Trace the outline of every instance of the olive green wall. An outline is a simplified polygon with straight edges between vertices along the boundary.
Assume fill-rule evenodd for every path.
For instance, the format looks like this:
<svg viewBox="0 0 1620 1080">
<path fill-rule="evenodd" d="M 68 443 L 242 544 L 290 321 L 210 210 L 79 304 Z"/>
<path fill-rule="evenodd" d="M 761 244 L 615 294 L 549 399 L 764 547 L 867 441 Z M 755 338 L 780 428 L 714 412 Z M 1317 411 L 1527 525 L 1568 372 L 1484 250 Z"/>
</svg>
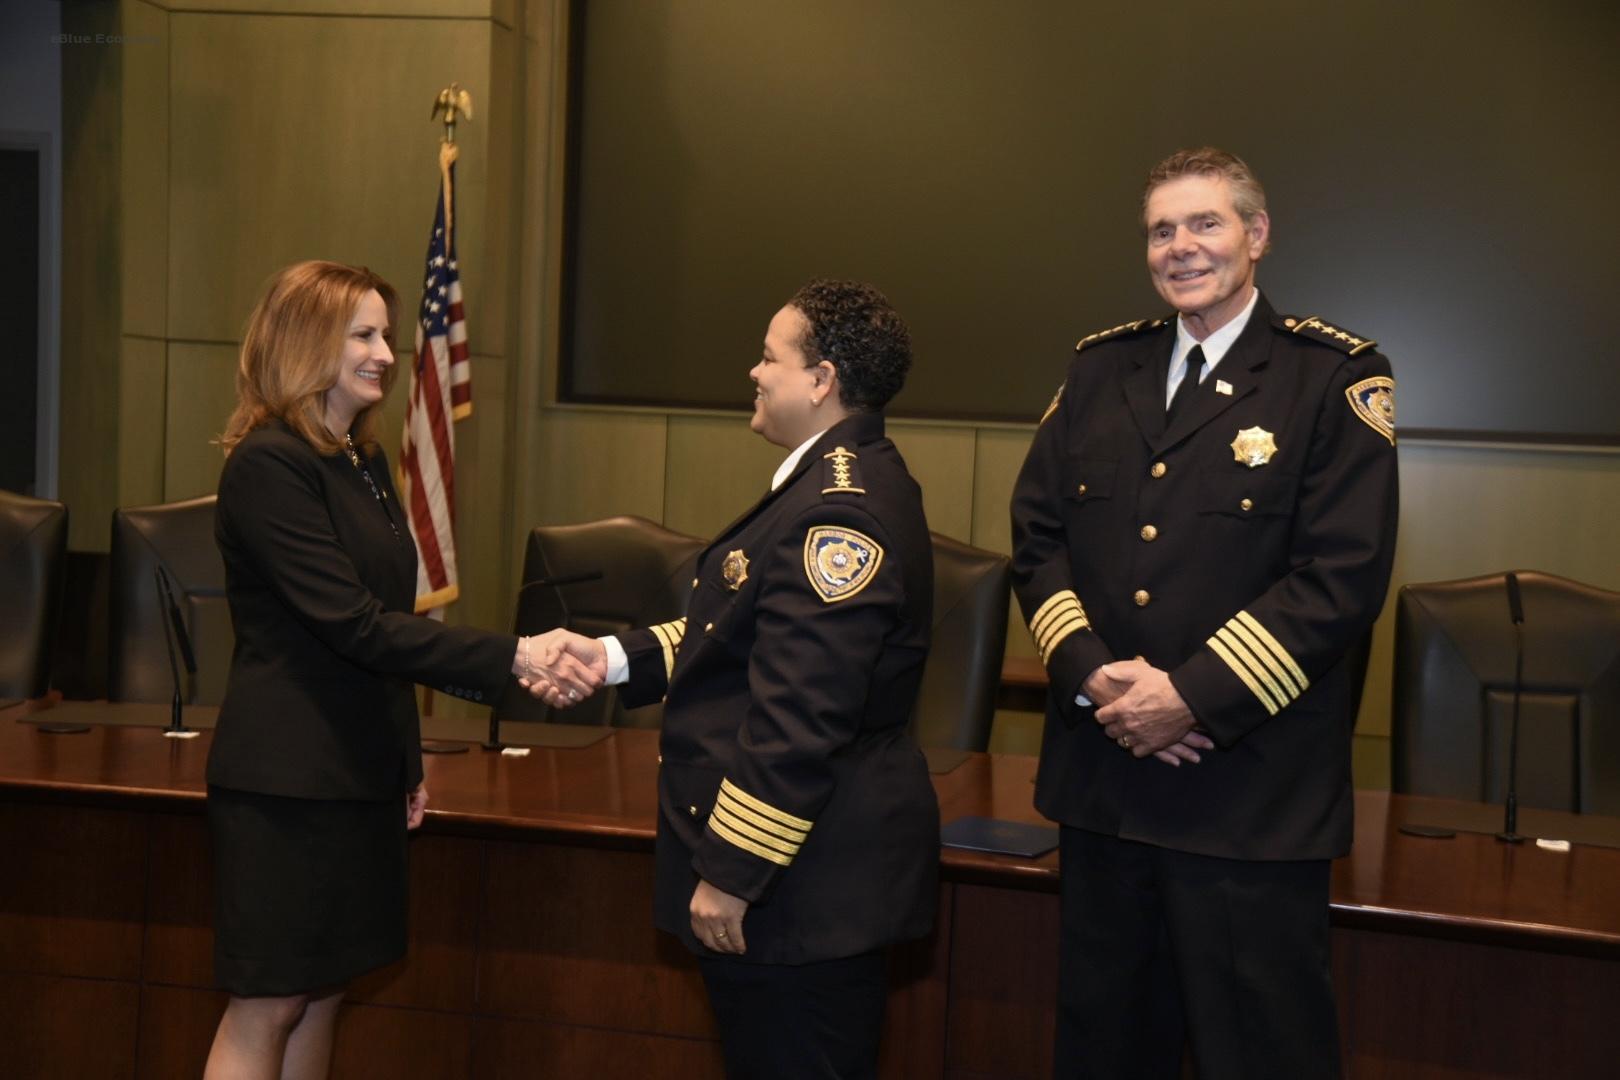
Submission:
<svg viewBox="0 0 1620 1080">
<path fill-rule="evenodd" d="M 474 413 L 457 426 L 459 496 L 471 522 L 460 530 L 460 569 L 467 599 L 457 614 L 491 624 L 509 620 L 505 535 L 513 529 L 510 379 L 517 335 L 518 200 L 524 111 L 522 19 L 532 10 L 549 19 L 549 5 L 505 0 L 104 0 L 65 6 L 64 32 L 118 35 L 120 44 L 65 46 L 62 498 L 72 507 L 71 545 L 78 550 L 106 550 L 111 509 L 213 492 L 223 457 L 211 444 L 234 402 L 234 368 L 240 331 L 268 276 L 291 262 L 314 257 L 367 264 L 400 287 L 402 360 L 409 361 L 414 311 L 438 182 L 439 124 L 428 119 L 438 89 L 456 80 L 473 93 L 475 118 L 459 125 L 457 241 L 471 327 Z M 397 451 L 408 383 L 402 376 L 386 410 L 384 446 Z"/>
<path fill-rule="evenodd" d="M 434 194 L 438 132 L 426 117 L 437 89 L 455 79 L 475 95 L 475 121 L 459 126 L 459 244 L 473 353 L 475 414 L 457 426 L 462 599 L 450 612 L 452 621 L 507 625 L 527 527 L 633 512 L 700 536 L 723 525 L 765 488 L 780 454 L 748 431 L 744 413 L 559 406 L 554 400 L 561 255 L 565 10 L 560 0 L 109 1 L 65 6 L 64 31 L 157 37 L 158 44 L 69 52 L 64 58 L 64 167 L 63 496 L 73 508 L 73 547 L 104 550 L 111 509 L 210 492 L 221 460 L 209 443 L 231 406 L 235 339 L 265 277 L 285 263 L 313 256 L 368 263 L 397 284 L 412 307 Z M 1620 453 L 1596 450 L 1420 443 L 1402 443 L 1403 518 L 1395 581 L 1431 580 L 1532 567 L 1620 590 L 1613 538 L 1620 529 Z M 1034 426 L 909 422 L 894 422 L 893 435 L 922 483 L 935 530 L 997 551 L 1009 549 L 1008 495 Z M 1356 748 L 1358 783 L 1387 784 L 1390 617 L 1380 621 Z M 1007 713 L 998 718 L 995 748 L 1030 751 L 1038 744 L 1038 717 Z M 397 447 L 404 381 L 390 403 L 385 447 Z M 1013 619 L 1008 651 L 1032 654 L 1021 620 Z M 743 391 L 752 356 L 728 357 Z M 647 327 L 648 363 L 657 363 L 657 327 Z"/>
</svg>

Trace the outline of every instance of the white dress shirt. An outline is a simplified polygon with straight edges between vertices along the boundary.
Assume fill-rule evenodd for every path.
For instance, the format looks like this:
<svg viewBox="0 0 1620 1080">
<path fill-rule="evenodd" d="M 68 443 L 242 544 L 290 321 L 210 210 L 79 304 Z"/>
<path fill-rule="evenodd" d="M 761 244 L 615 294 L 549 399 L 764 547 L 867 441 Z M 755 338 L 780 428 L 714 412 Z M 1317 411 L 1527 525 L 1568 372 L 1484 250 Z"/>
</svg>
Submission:
<svg viewBox="0 0 1620 1080">
<path fill-rule="evenodd" d="M 1256 305 L 1259 295 L 1258 288 L 1252 288 L 1250 299 L 1240 314 L 1200 343 L 1187 329 L 1184 317 L 1178 317 L 1176 339 L 1167 376 L 1165 401 L 1167 410 L 1177 388 L 1186 375 L 1188 354 L 1194 346 L 1201 345 L 1204 353 L 1204 365 L 1200 378 L 1200 385 L 1216 367 L 1246 326 Z"/>
</svg>

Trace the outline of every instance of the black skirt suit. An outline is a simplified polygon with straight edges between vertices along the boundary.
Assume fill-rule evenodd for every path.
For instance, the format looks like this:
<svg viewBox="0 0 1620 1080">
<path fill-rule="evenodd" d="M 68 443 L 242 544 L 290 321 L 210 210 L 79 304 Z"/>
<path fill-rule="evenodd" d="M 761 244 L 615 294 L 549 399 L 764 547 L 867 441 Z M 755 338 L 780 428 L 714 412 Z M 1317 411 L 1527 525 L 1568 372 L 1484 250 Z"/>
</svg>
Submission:
<svg viewBox="0 0 1620 1080">
<path fill-rule="evenodd" d="M 516 649 L 515 637 L 442 624 L 413 614 L 417 556 L 381 450 L 362 452 L 363 469 L 343 454 L 322 455 L 281 421 L 272 421 L 243 438 L 228 458 L 220 479 L 216 527 L 236 641 L 208 766 L 209 820 L 214 843 L 216 910 L 216 979 L 223 988 L 240 995 L 291 994 L 333 986 L 404 956 L 406 910 L 405 795 L 423 779 L 413 681 L 473 700 L 492 700 L 507 679 Z"/>
</svg>

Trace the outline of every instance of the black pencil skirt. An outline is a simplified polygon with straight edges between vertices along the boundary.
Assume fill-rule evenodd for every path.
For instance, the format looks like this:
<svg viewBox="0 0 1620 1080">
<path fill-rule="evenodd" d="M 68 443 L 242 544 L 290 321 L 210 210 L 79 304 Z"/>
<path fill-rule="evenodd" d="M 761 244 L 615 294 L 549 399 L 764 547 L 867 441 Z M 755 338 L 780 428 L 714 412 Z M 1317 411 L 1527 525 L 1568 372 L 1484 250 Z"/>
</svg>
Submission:
<svg viewBox="0 0 1620 1080">
<path fill-rule="evenodd" d="M 219 987 L 237 996 L 283 996 L 340 987 L 361 974 L 401 959 L 407 950 L 407 836 L 403 798 L 381 802 L 308 800 L 240 791 L 210 785 L 207 805 L 214 869 L 215 978 Z"/>
</svg>

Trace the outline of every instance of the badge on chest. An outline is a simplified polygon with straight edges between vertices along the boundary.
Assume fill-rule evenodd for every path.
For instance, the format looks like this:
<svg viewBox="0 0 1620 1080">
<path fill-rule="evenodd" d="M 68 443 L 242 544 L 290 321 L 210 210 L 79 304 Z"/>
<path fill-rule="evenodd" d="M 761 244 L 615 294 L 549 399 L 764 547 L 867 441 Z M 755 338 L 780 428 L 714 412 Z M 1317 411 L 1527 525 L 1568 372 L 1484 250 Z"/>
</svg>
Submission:
<svg viewBox="0 0 1620 1080">
<path fill-rule="evenodd" d="M 1231 445 L 1235 460 L 1253 469 L 1267 464 L 1278 449 L 1274 438 L 1274 434 L 1258 426 L 1240 430 Z"/>
<path fill-rule="evenodd" d="M 728 589 L 735 592 L 739 590 L 748 577 L 749 560 L 742 549 L 736 549 L 726 554 L 721 565 L 721 575 Z"/>
</svg>

